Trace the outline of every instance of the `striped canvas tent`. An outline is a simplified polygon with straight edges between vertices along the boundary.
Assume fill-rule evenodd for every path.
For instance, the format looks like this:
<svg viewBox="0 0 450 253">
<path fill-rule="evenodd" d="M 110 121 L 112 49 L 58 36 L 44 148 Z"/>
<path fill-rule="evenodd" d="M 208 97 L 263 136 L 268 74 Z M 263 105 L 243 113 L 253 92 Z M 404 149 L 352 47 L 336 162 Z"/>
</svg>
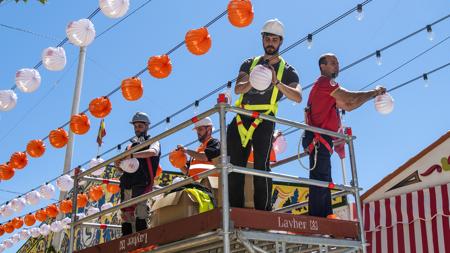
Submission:
<svg viewBox="0 0 450 253">
<path fill-rule="evenodd" d="M 400 167 L 362 195 L 364 228 L 369 252 L 450 252 L 450 205 L 449 201 L 450 191 L 450 132 L 447 133 Z"/>
</svg>

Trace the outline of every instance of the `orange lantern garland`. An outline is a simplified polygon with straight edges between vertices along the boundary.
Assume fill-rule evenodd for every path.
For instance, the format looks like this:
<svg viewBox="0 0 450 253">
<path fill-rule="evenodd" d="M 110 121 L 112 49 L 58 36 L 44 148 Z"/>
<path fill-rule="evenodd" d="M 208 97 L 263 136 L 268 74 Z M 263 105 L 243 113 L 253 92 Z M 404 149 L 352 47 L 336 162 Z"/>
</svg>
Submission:
<svg viewBox="0 0 450 253">
<path fill-rule="evenodd" d="M 0 167 L 0 180 L 7 180 L 11 179 L 14 175 L 15 173 L 14 168 L 6 164 L 1 164 Z"/>
<path fill-rule="evenodd" d="M 14 228 L 16 229 L 20 229 L 23 225 L 24 223 L 22 219 L 18 217 L 14 218 L 11 222 Z"/>
<path fill-rule="evenodd" d="M 211 37 L 206 27 L 201 27 L 203 28 L 195 29 L 191 30 L 186 33 L 185 38 L 185 43 L 189 51 L 190 52 L 195 55 L 202 55 L 208 52 L 211 47 Z"/>
<path fill-rule="evenodd" d="M 153 77 L 161 79 L 166 77 L 169 76 L 172 70 L 172 64 L 168 55 L 160 55 L 158 56 L 152 56 L 148 61 L 148 66 L 147 68 L 149 72 Z"/>
<path fill-rule="evenodd" d="M 172 165 L 176 168 L 182 168 L 186 165 L 187 159 L 187 157 L 185 153 L 181 150 L 173 150 L 169 155 L 169 160 Z"/>
<path fill-rule="evenodd" d="M 231 24 L 237 27 L 243 27 L 247 26 L 252 23 L 254 16 L 254 14 L 252 4 L 250 0 L 231 0 L 229 3 L 227 8 L 228 12 L 228 18 Z"/>
<path fill-rule="evenodd" d="M 46 210 L 42 209 L 38 210 L 35 214 L 36 221 L 37 220 L 41 222 L 44 222 L 47 218 L 47 214 Z"/>
<path fill-rule="evenodd" d="M 14 168 L 17 169 L 22 169 L 27 165 L 28 161 L 26 154 L 27 153 L 21 152 L 17 152 L 13 153 L 10 159 L 9 165 Z"/>
<path fill-rule="evenodd" d="M 3 225 L 0 224 L 0 237 L 5 233 L 5 229 L 4 231 Z"/>
<path fill-rule="evenodd" d="M 26 150 L 29 155 L 34 158 L 37 158 L 41 156 L 45 153 L 45 149 L 46 149 L 44 142 L 41 140 L 33 140 L 28 143 Z"/>
<path fill-rule="evenodd" d="M 46 213 L 48 216 L 48 217 L 52 218 L 56 218 L 59 212 L 59 210 L 56 204 L 52 204 L 48 206 L 47 206 L 46 210 L 45 208 Z"/>
<path fill-rule="evenodd" d="M 116 184 L 109 183 L 106 185 L 106 189 L 109 193 L 113 194 L 117 194 L 116 193 L 120 192 L 120 186 Z"/>
<path fill-rule="evenodd" d="M 86 206 L 88 202 L 88 197 L 85 193 L 81 193 L 77 195 L 77 208 L 81 208 Z"/>
<path fill-rule="evenodd" d="M 90 128 L 90 123 L 89 119 L 87 115 L 83 113 L 79 114 L 72 115 L 70 123 L 70 128 L 73 133 L 81 135 L 84 134 L 88 132 Z"/>
<path fill-rule="evenodd" d="M 89 192 L 89 196 L 91 200 L 96 202 L 97 201 L 101 199 L 104 193 L 103 190 L 102 186 L 97 185 L 99 186 L 94 186 L 90 188 Z"/>
<path fill-rule="evenodd" d="M 68 199 L 64 199 L 66 200 L 61 201 L 59 209 L 65 214 L 72 212 L 72 200 Z"/>
<path fill-rule="evenodd" d="M 137 100 L 141 98 L 143 94 L 143 87 L 142 82 L 139 78 L 135 77 L 134 77 L 123 80 L 121 84 L 121 88 L 122 94 L 125 99 L 129 101 L 133 101 Z"/>
<path fill-rule="evenodd" d="M 5 231 L 7 233 L 12 233 L 14 231 L 14 227 L 11 222 L 9 222 L 3 225 L 4 232 Z"/>
<path fill-rule="evenodd" d="M 92 115 L 97 118 L 102 118 L 106 117 L 110 113 L 112 109 L 112 105 L 108 97 L 104 96 L 103 97 L 99 97 L 92 100 L 89 105 L 89 110 Z"/>
<path fill-rule="evenodd" d="M 24 220 L 25 225 L 27 226 L 31 226 L 35 224 L 36 220 L 35 215 L 31 213 L 30 213 L 26 215 L 23 220 Z"/>
<path fill-rule="evenodd" d="M 64 147 L 67 143 L 68 141 L 68 134 L 64 129 L 60 128 L 57 129 L 53 130 L 52 130 L 49 135 L 49 140 L 51 145 L 56 148 L 60 148 Z"/>
</svg>

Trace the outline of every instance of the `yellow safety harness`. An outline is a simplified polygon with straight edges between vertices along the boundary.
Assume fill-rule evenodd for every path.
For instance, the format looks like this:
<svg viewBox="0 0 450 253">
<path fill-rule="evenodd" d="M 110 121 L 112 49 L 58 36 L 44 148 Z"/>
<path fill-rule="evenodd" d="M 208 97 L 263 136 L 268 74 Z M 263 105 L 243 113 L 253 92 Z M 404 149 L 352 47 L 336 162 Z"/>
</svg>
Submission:
<svg viewBox="0 0 450 253">
<path fill-rule="evenodd" d="M 276 115 L 278 108 L 277 98 L 279 90 L 275 85 L 273 89 L 270 101 L 270 104 L 259 104 L 255 105 L 247 104 L 242 104 L 244 94 L 241 94 L 235 105 L 244 109 L 254 111 L 265 111 L 264 114 L 268 115 L 272 113 Z M 246 147 L 248 143 L 252 138 L 254 131 L 263 120 L 258 117 L 259 113 L 255 113 L 253 116 L 255 119 L 247 130 L 242 123 L 242 120 L 239 114 L 237 114 L 236 119 L 238 130 L 241 140 L 242 146 Z M 277 73 L 277 79 L 281 81 L 284 71 L 286 63 L 284 59 L 279 56 L 280 64 Z M 261 56 L 258 56 L 253 59 L 250 69 L 250 73 L 260 60 Z"/>
</svg>

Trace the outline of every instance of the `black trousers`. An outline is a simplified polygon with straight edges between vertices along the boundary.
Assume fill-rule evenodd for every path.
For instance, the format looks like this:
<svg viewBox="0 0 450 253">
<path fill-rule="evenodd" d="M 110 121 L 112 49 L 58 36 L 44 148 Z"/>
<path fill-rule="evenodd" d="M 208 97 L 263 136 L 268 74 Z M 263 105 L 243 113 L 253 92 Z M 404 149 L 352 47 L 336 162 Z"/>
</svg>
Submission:
<svg viewBox="0 0 450 253">
<path fill-rule="evenodd" d="M 261 122 L 254 132 L 252 138 L 244 149 L 242 145 L 236 122 L 236 118 L 234 118 L 232 122 L 228 125 L 227 132 L 227 150 L 230 157 L 230 163 L 237 166 L 246 167 L 251 148 L 253 145 L 254 159 L 254 169 L 266 171 L 270 171 L 270 151 L 272 147 L 272 141 L 275 123 L 268 121 Z M 255 209 L 260 210 L 265 210 L 270 211 L 272 208 L 271 198 L 272 188 L 272 179 L 263 177 L 254 176 L 254 199 Z M 231 207 L 244 207 L 244 191 L 245 175 L 238 173 L 229 173 L 229 198 Z M 243 124 L 247 130 L 254 120 L 252 117 L 241 116 Z"/>
<path fill-rule="evenodd" d="M 314 216 L 323 217 L 327 217 L 327 215 L 332 214 L 331 192 L 329 188 L 326 188 L 314 186 L 309 186 L 309 198 L 308 207 L 309 215 Z M 315 168 L 311 170 L 309 175 L 310 179 L 314 179 L 328 182 L 332 182 L 331 171 L 331 155 L 328 149 L 324 145 L 320 144 L 317 152 L 317 163 Z M 303 140 L 303 147 L 306 147 L 312 140 L 312 133 L 307 131 Z M 314 167 L 314 162 L 315 150 L 309 155 L 310 164 L 310 168 Z M 332 141 L 331 137 L 324 135 L 321 136 L 329 143 L 331 148 L 333 147 Z"/>
</svg>

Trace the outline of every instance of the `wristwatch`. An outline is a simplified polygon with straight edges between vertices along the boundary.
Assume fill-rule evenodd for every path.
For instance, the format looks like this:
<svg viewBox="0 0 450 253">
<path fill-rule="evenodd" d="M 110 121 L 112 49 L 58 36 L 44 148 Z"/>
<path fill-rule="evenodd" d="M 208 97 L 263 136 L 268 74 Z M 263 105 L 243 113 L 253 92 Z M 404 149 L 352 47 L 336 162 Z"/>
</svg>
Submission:
<svg viewBox="0 0 450 253">
<path fill-rule="evenodd" d="M 274 85 L 275 86 L 276 86 L 281 83 L 280 80 L 277 79 L 277 80 Z"/>
</svg>

